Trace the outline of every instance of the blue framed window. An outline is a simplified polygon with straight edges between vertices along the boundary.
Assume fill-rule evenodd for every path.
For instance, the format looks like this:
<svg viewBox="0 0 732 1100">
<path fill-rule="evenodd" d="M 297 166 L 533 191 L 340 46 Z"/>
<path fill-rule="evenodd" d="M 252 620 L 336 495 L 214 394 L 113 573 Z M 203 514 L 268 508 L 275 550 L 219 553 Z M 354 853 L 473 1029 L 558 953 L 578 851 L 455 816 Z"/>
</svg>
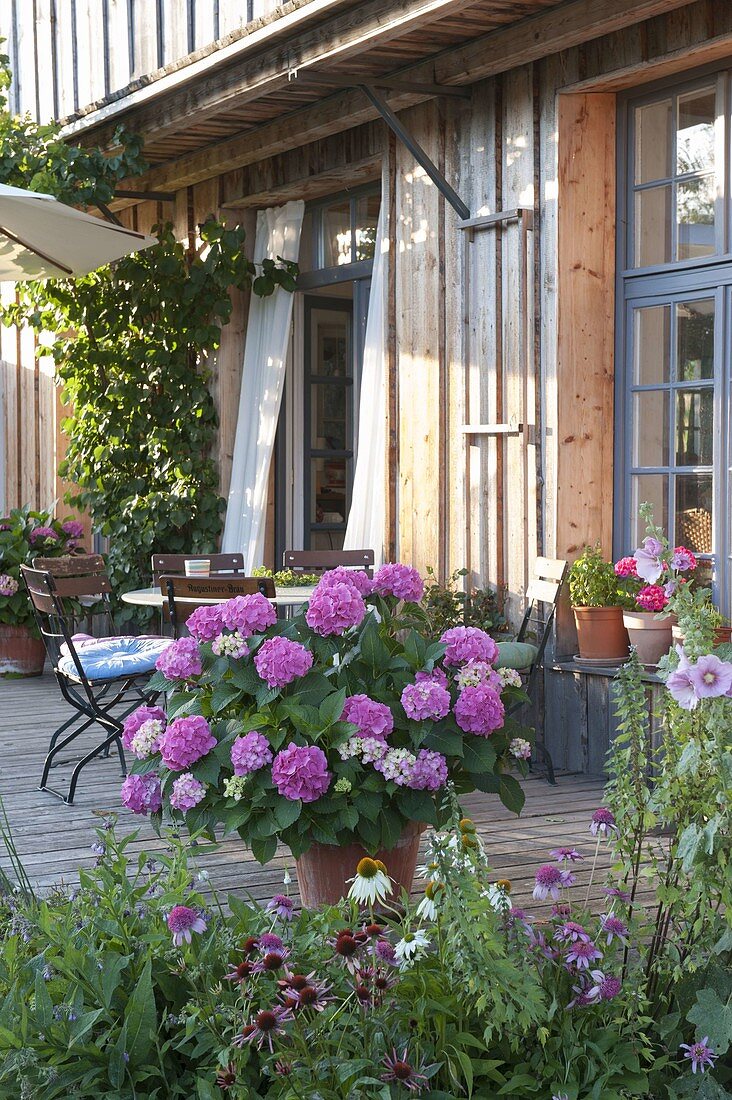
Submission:
<svg viewBox="0 0 732 1100">
<path fill-rule="evenodd" d="M 730 154 L 732 115 L 728 72 L 712 72 L 673 86 L 667 85 L 622 101 L 619 131 L 618 248 L 618 330 L 616 384 L 616 552 L 627 552 L 643 538 L 637 507 L 644 500 L 652 502 L 657 522 L 665 528 L 673 545 L 685 544 L 701 558 L 701 576 L 711 583 L 720 606 L 729 614 L 731 581 L 729 500 L 732 487 L 729 425 L 732 313 Z"/>
</svg>

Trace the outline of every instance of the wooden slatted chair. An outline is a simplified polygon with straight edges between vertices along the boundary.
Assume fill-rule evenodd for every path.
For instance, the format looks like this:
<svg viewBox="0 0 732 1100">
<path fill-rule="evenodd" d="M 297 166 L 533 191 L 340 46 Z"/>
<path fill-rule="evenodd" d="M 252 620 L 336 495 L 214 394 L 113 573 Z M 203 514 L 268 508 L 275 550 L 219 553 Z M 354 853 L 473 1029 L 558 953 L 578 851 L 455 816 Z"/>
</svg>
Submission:
<svg viewBox="0 0 732 1100">
<path fill-rule="evenodd" d="M 152 561 L 153 587 L 158 587 L 161 576 L 166 575 L 178 574 L 185 575 L 185 562 L 194 561 L 205 559 L 210 561 L 210 569 L 212 574 L 225 573 L 244 574 L 244 561 L 243 554 L 238 553 L 228 554 L 210 554 L 202 552 L 197 554 L 152 554 Z"/>
<path fill-rule="evenodd" d="M 317 574 L 340 566 L 365 570 L 368 576 L 372 576 L 375 559 L 374 550 L 363 550 L 311 550 L 305 551 L 287 550 L 283 556 L 283 567 L 296 572 Z"/>
<path fill-rule="evenodd" d="M 167 602 L 168 617 L 175 637 L 179 636 L 180 629 L 196 608 L 211 602 L 222 602 L 240 595 L 246 595 L 258 592 L 270 599 L 276 596 L 274 581 L 271 577 L 250 577 L 234 575 L 228 576 L 219 574 L 206 577 L 188 577 L 177 575 L 164 575 L 159 578 L 160 589 Z"/>
<path fill-rule="evenodd" d="M 526 590 L 526 609 L 515 642 L 500 642 L 498 667 L 513 667 L 520 672 L 526 691 L 530 696 L 536 685 L 538 675 L 543 666 L 543 657 L 549 640 L 561 589 L 567 572 L 568 564 L 565 560 L 538 557 L 535 562 L 534 575 Z M 556 783 L 552 759 L 545 745 L 542 731 L 541 739 L 537 736 L 535 747 L 544 762 L 547 780 L 552 784 Z M 509 713 L 519 708 L 522 704 L 516 704 Z"/>
<path fill-rule="evenodd" d="M 21 565 L 21 573 L 32 604 L 35 619 L 63 697 L 76 713 L 52 734 L 39 787 L 72 804 L 81 770 L 97 756 L 108 755 L 111 746 L 116 747 L 124 776 L 126 765 L 120 737 L 124 718 L 141 703 L 152 703 L 157 695 L 145 690 L 145 684 L 154 670 L 157 659 L 171 641 L 163 638 L 120 636 L 100 638 L 74 634 L 74 618 L 80 600 L 87 599 L 104 607 L 109 623 L 113 626 L 110 602 L 112 589 L 101 558 L 97 556 L 82 556 L 70 560 L 56 559 L 53 566 L 57 573 Z M 89 728 L 100 726 L 105 736 L 77 762 L 73 770 L 66 795 L 48 786 L 49 771 L 60 763 L 57 755 Z"/>
</svg>

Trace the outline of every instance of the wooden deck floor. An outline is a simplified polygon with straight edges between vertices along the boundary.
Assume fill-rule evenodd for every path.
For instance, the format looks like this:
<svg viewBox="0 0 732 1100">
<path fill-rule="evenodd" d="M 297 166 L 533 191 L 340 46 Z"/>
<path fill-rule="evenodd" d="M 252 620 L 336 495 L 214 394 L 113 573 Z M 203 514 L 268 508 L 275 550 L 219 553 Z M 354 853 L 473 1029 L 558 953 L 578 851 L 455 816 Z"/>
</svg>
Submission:
<svg viewBox="0 0 732 1100">
<path fill-rule="evenodd" d="M 40 888 L 76 881 L 78 869 L 93 864 L 94 812 L 117 812 L 121 831 L 140 830 L 133 847 L 154 851 L 164 844 L 146 823 L 119 806 L 120 769 L 116 755 L 92 763 L 83 771 L 73 807 L 36 788 L 50 733 L 70 712 L 49 675 L 39 679 L 0 682 L 0 790 L 17 848 L 32 882 Z M 548 859 L 548 850 L 559 845 L 575 845 L 587 858 L 585 863 L 575 865 L 579 884 L 587 881 L 594 846 L 587 830 L 591 813 L 602 802 L 602 779 L 575 775 L 559 775 L 556 787 L 534 776 L 526 782 L 526 805 L 520 819 L 506 811 L 495 796 L 476 793 L 463 799 L 464 810 L 475 820 L 497 877 L 512 880 L 514 904 L 527 908 L 537 907 L 531 898 L 536 866 Z M 200 867 L 209 872 L 209 880 L 220 892 L 245 892 L 257 898 L 267 899 L 280 888 L 289 854 L 283 848 L 267 866 L 261 867 L 236 837 L 198 859 Z M 69 766 L 53 771 L 53 782 L 61 787 L 67 785 Z M 603 872 L 597 872 L 592 897 L 601 905 Z M 0 850 L 0 867 L 9 868 L 5 852 Z"/>
</svg>

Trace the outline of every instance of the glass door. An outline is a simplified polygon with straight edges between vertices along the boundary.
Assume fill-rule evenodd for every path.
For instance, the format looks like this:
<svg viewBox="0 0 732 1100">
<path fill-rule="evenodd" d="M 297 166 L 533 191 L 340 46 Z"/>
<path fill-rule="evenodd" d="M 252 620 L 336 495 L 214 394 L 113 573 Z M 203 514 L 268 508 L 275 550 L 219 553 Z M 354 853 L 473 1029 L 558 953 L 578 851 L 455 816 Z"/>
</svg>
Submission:
<svg viewBox="0 0 732 1100">
<path fill-rule="evenodd" d="M 353 472 L 355 415 L 353 303 L 350 299 L 310 295 L 305 297 L 304 335 L 305 339 L 304 373 L 305 395 L 304 418 L 304 549 L 342 549 L 350 503 Z"/>
</svg>

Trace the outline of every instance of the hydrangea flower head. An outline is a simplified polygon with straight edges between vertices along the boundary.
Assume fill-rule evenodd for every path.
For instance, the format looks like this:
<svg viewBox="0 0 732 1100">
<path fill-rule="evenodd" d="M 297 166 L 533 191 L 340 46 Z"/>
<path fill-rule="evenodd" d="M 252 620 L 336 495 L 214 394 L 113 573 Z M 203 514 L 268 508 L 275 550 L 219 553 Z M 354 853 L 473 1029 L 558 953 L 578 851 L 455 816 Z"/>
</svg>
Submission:
<svg viewBox="0 0 732 1100">
<path fill-rule="evenodd" d="M 360 693 L 347 697 L 339 720 L 356 725 L 360 736 L 385 740 L 393 730 L 394 722 L 392 713 L 389 707 L 385 704 L 372 699 L 368 695 Z"/>
<path fill-rule="evenodd" d="M 350 569 L 341 565 L 323 573 L 318 584 L 326 586 L 333 583 L 344 583 L 349 584 L 357 590 L 362 597 L 370 595 L 373 590 L 373 581 L 364 570 Z"/>
<path fill-rule="evenodd" d="M 145 816 L 151 813 L 158 813 L 162 808 L 162 798 L 159 778 L 155 775 L 150 773 L 143 775 L 130 774 L 126 777 L 121 788 L 121 802 L 135 814 Z"/>
<path fill-rule="evenodd" d="M 229 629 L 238 631 L 245 639 L 255 633 L 261 633 L 269 627 L 275 624 L 277 617 L 275 608 L 269 600 L 262 594 L 258 592 L 232 598 L 220 606 L 221 622 Z"/>
<path fill-rule="evenodd" d="M 527 760 L 531 758 L 532 752 L 532 747 L 529 741 L 523 738 L 513 738 L 509 744 L 509 752 L 517 759 Z"/>
<path fill-rule="evenodd" d="M 166 721 L 166 715 L 164 710 L 157 706 L 142 705 L 126 716 L 123 723 L 122 742 L 126 749 L 132 749 L 132 739 L 142 726 L 152 721 L 160 723 L 162 730 Z"/>
<path fill-rule="evenodd" d="M 235 776 L 245 776 L 264 767 L 272 761 L 273 755 L 269 741 L 263 734 L 257 731 L 251 731 L 240 737 L 236 738 L 231 749 L 231 759 Z"/>
<path fill-rule="evenodd" d="M 310 601 L 305 616 L 308 626 L 320 636 L 341 635 L 347 630 L 360 624 L 366 615 L 366 606 L 358 590 L 351 583 L 336 582 L 323 585 L 321 581 L 316 588 Z"/>
<path fill-rule="evenodd" d="M 195 910 L 187 906 L 179 905 L 173 908 L 167 918 L 167 925 L 173 936 L 173 941 L 176 946 L 180 946 L 184 942 L 191 943 L 193 931 L 198 934 L 206 932 L 207 924 L 203 917 Z"/>
<path fill-rule="evenodd" d="M 446 630 L 439 639 L 446 647 L 444 661 L 445 665 L 461 665 L 473 661 L 485 662 L 492 665 L 497 661 L 499 654 L 497 644 L 486 632 L 475 627 L 458 626 Z"/>
<path fill-rule="evenodd" d="M 408 775 L 407 784 L 411 789 L 433 791 L 440 789 L 448 782 L 448 767 L 446 758 L 438 752 L 425 749 L 421 749 L 417 754 L 416 759 L 412 765 Z"/>
<path fill-rule="evenodd" d="M 415 682 L 418 683 L 429 681 L 437 683 L 444 688 L 448 688 L 448 679 L 444 670 L 440 666 L 436 666 L 429 672 L 424 670 L 418 671 L 415 675 Z"/>
<path fill-rule="evenodd" d="M 462 730 L 482 736 L 489 736 L 504 724 L 505 708 L 497 691 L 485 684 L 480 684 L 462 690 L 454 706 L 455 721 Z"/>
<path fill-rule="evenodd" d="M 656 584 L 649 584 L 640 589 L 636 596 L 636 602 L 640 608 L 646 611 L 660 612 L 665 607 L 668 601 L 664 587 Z"/>
<path fill-rule="evenodd" d="M 390 780 L 401 786 L 409 785 L 417 759 L 415 755 L 405 748 L 390 748 L 387 752 L 373 762 L 375 770 L 379 771 L 386 780 Z"/>
<path fill-rule="evenodd" d="M 316 746 L 299 746 L 292 742 L 286 748 L 278 753 L 272 765 L 272 778 L 280 795 L 292 801 L 300 800 L 307 803 L 315 801 L 324 795 L 328 789 L 332 777 L 327 767 L 327 758 L 321 749 Z"/>
<path fill-rule="evenodd" d="M 249 652 L 249 648 L 243 635 L 238 630 L 231 633 L 222 633 L 217 635 L 211 643 L 212 651 L 216 656 L 224 656 L 236 660 L 243 658 Z"/>
<path fill-rule="evenodd" d="M 186 621 L 186 625 L 191 635 L 199 641 L 212 641 L 222 630 L 222 620 L 221 605 L 201 605 L 195 609 Z"/>
<path fill-rule="evenodd" d="M 168 725 L 161 739 L 160 750 L 164 764 L 170 771 L 183 771 L 207 754 L 217 743 L 205 718 L 199 715 L 192 715 L 176 719 Z"/>
<path fill-rule="evenodd" d="M 401 702 L 407 717 L 416 721 L 439 720 L 445 717 L 449 713 L 451 701 L 449 691 L 438 683 L 434 681 L 424 681 L 406 685 L 401 694 Z"/>
<path fill-rule="evenodd" d="M 204 784 L 198 781 L 191 773 L 187 772 L 177 778 L 173 783 L 170 798 L 170 805 L 175 809 L 184 812 L 194 808 L 205 796 L 206 789 Z"/>
<path fill-rule="evenodd" d="M 69 538 L 77 540 L 82 538 L 84 534 L 84 526 L 79 520 L 66 520 L 61 525 L 62 530 Z"/>
<path fill-rule="evenodd" d="M 159 750 L 159 743 L 165 728 L 165 722 L 158 719 L 149 719 L 140 725 L 132 735 L 128 737 L 123 731 L 123 745 L 130 750 L 139 759 L 145 759 Z"/>
<path fill-rule="evenodd" d="M 14 578 L 7 574 L 0 574 L 0 596 L 6 597 L 10 597 L 16 594 L 19 588 L 18 583 Z"/>
<path fill-rule="evenodd" d="M 500 693 L 504 683 L 503 679 L 498 671 L 494 670 L 488 662 L 477 660 L 470 660 L 459 669 L 455 676 L 455 682 L 459 689 L 469 686 L 476 686 L 481 683 L 487 684 Z"/>
<path fill-rule="evenodd" d="M 424 582 L 418 571 L 412 567 L 399 563 L 388 563 L 383 565 L 376 571 L 373 581 L 373 590 L 384 596 L 391 596 L 406 602 L 418 603 L 422 600 L 424 593 Z"/>
<path fill-rule="evenodd" d="M 267 683 L 270 688 L 282 687 L 305 675 L 313 665 L 313 654 L 302 644 L 277 635 L 263 642 L 254 657 L 254 664 L 260 677 Z"/>
<path fill-rule="evenodd" d="M 156 669 L 162 673 L 168 680 L 190 680 L 200 675 L 202 671 L 201 653 L 197 642 L 194 638 L 184 637 L 175 641 L 163 651 L 156 661 Z"/>
<path fill-rule="evenodd" d="M 29 542 L 35 544 L 36 542 L 45 540 L 57 542 L 58 540 L 58 535 L 51 527 L 43 526 L 38 526 L 31 531 L 29 537 Z"/>
</svg>

